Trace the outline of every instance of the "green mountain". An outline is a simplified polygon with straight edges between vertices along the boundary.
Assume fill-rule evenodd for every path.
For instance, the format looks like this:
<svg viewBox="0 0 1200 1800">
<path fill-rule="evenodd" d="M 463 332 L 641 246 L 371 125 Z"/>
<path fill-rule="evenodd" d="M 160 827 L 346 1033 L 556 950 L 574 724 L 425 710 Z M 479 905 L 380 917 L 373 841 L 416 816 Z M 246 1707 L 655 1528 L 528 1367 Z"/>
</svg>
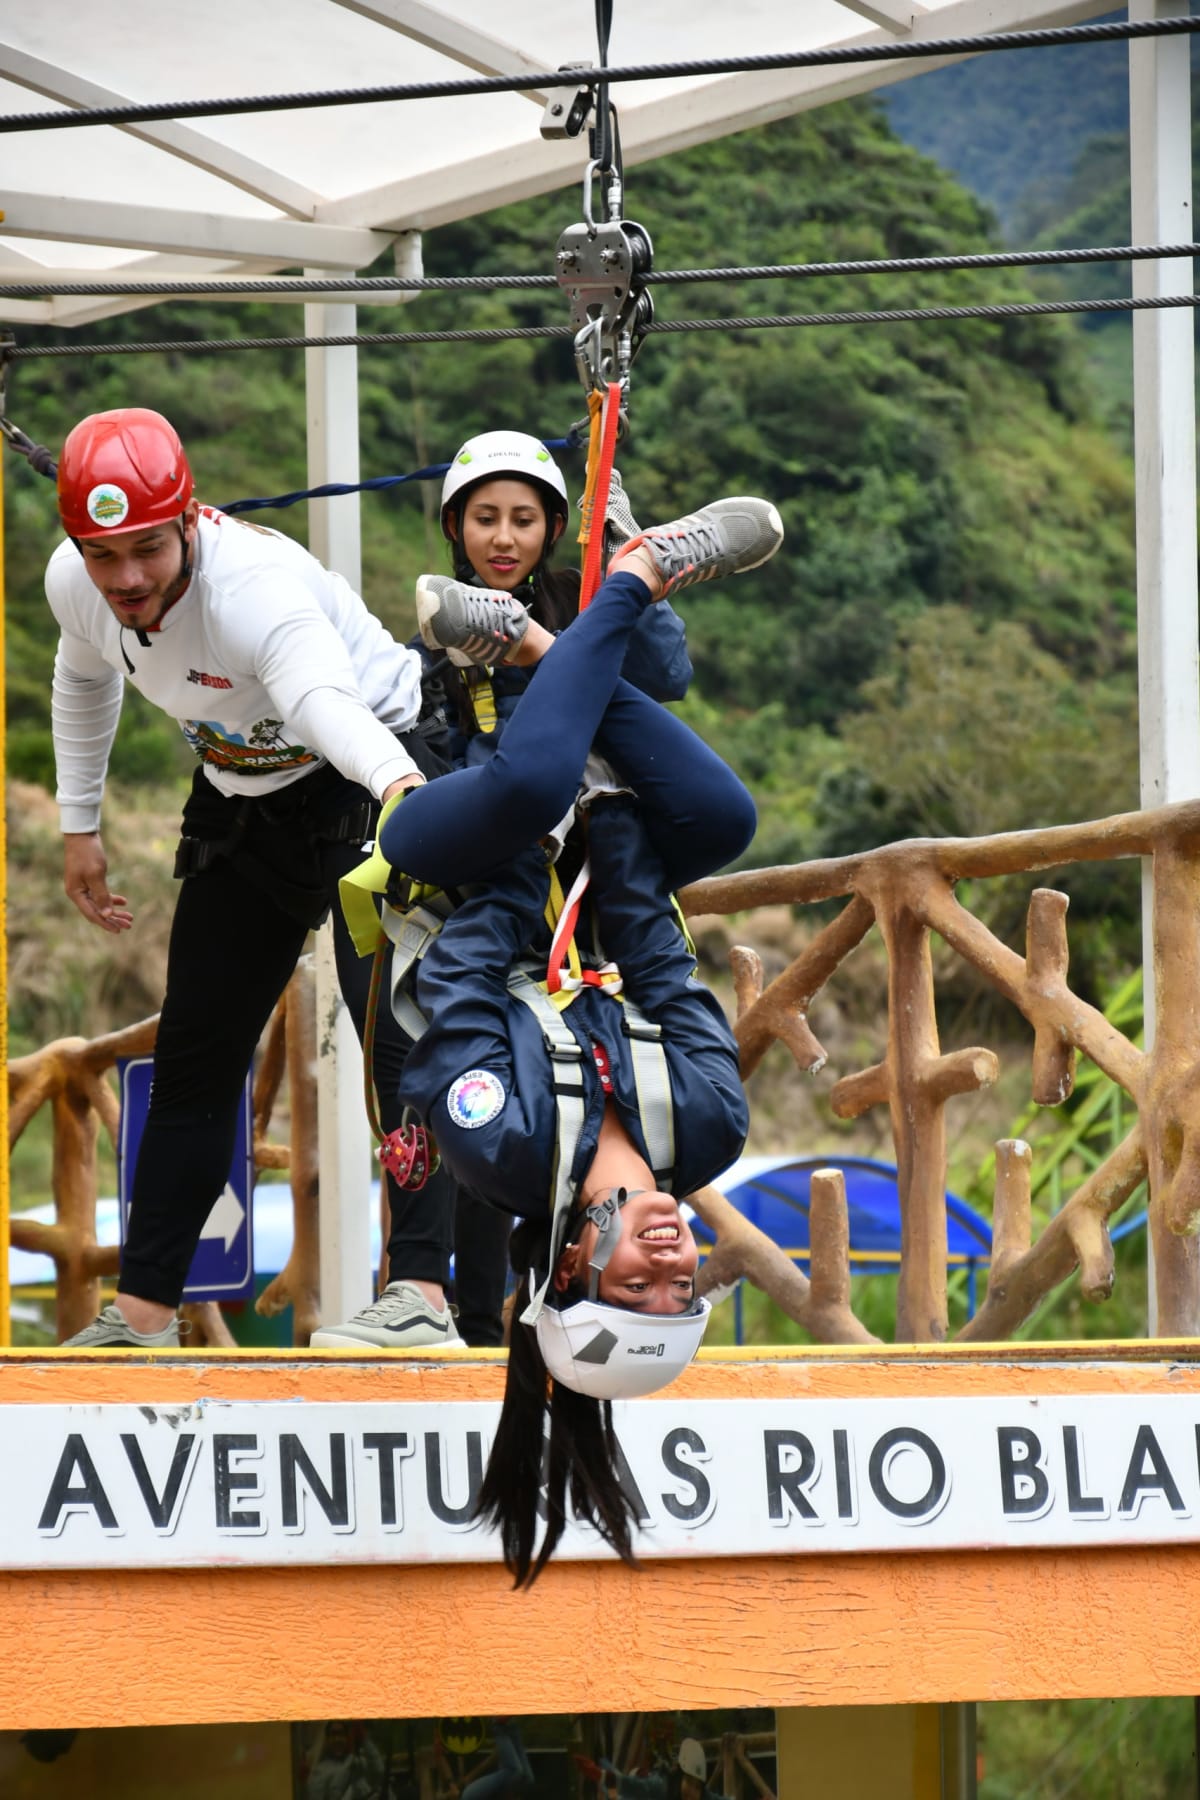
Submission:
<svg viewBox="0 0 1200 1800">
<path fill-rule="evenodd" d="M 1059 214 L 1083 144 L 1095 137 L 1128 133 L 1128 47 L 1122 41 L 989 53 L 909 79 L 883 91 L 883 102 L 894 129 L 903 140 L 938 161 L 994 211 L 1009 242 L 1027 244 L 1031 211 L 1048 207 Z"/>
</svg>

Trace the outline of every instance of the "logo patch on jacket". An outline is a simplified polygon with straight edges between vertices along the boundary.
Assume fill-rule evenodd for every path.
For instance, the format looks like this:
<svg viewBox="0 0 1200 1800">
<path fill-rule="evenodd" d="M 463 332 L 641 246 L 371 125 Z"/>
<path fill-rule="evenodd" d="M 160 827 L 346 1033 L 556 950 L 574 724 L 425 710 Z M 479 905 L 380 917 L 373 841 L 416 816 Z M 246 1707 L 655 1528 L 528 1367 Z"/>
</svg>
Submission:
<svg viewBox="0 0 1200 1800">
<path fill-rule="evenodd" d="M 447 1106 L 451 1121 L 462 1129 L 477 1129 L 490 1123 L 501 1112 L 506 1100 L 506 1091 L 498 1077 L 490 1071 L 478 1069 L 467 1072 L 456 1079 L 448 1091 Z"/>
</svg>

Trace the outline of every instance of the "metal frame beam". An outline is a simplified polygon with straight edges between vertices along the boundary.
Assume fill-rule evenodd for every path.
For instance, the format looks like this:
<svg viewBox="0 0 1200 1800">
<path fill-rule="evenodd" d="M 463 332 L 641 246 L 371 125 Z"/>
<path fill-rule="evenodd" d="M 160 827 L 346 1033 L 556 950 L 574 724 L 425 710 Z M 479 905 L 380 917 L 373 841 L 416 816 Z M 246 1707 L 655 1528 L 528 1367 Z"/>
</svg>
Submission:
<svg viewBox="0 0 1200 1800">
<path fill-rule="evenodd" d="M 117 127 L 131 135 L 194 165 L 298 219 L 311 218 L 321 196 L 283 174 L 212 139 L 204 133 L 184 125 L 169 123 Z M 77 109 L 132 104 L 135 97 L 104 87 L 7 44 L 0 43 L 0 75 L 23 87 Z"/>
<path fill-rule="evenodd" d="M 1138 624 L 1140 796 L 1145 808 L 1200 795 L 1200 634 L 1198 624 L 1194 321 L 1181 310 L 1134 314 L 1133 351 Z M 1177 227 L 1191 232 L 1193 217 L 1189 40 L 1182 38 L 1130 43 L 1131 228 L 1143 243 L 1170 243 Z M 1151 1207 L 1148 1335 L 1165 1328 L 1200 1333 L 1200 1248 L 1195 1239 L 1166 1241 Z M 1175 259 L 1133 265 L 1134 296 L 1193 292 L 1193 262 Z M 1155 1018 L 1152 881 L 1149 868 L 1143 878 L 1144 1025 L 1147 1048 L 1153 1041 Z M 1155 1258 L 1177 1264 L 1170 1288 L 1186 1296 L 1186 1316 L 1159 1321 Z M 1130 0 L 1130 19 L 1149 20 L 1187 14 L 1187 0 Z"/>
<path fill-rule="evenodd" d="M 622 151 L 626 167 L 893 83 L 963 58 L 936 59 L 772 72 L 689 82 L 678 90 L 638 104 L 623 104 L 621 114 Z M 577 141 L 531 141 L 498 155 L 492 152 L 327 203 L 317 210 L 322 222 L 428 229 L 563 186 L 579 177 L 585 152 Z M 1107 11 L 1105 0 L 962 0 L 914 21 L 913 38 L 936 38 L 1079 23 Z M 855 43 L 891 40 L 893 32 L 854 34 Z"/>
<path fill-rule="evenodd" d="M 321 1319 L 326 1324 L 346 1320 L 372 1299 L 369 1133 L 363 1099 L 362 1052 L 338 987 L 331 925 L 327 923 L 317 937 L 317 1058 L 320 1208 L 319 1219 Z M 305 350 L 308 474 L 311 487 L 334 481 L 356 483 L 360 474 L 357 348 Z M 359 494 L 309 502 L 309 548 L 323 563 L 361 591 L 361 522 Z M 351 335 L 356 329 L 356 306 L 321 302 L 305 307 L 305 335 Z"/>
<path fill-rule="evenodd" d="M 288 219 L 266 219 L 27 193 L 4 193 L 2 236 L 110 246 L 249 261 L 257 268 L 306 265 L 355 271 L 368 266 L 391 244 L 393 234 L 344 223 L 317 223 Z"/>
<path fill-rule="evenodd" d="M 838 0 L 842 6 L 888 31 L 909 33 L 914 29 L 917 19 L 928 10 L 914 0 Z"/>
<path fill-rule="evenodd" d="M 336 4 L 449 57 L 456 62 L 485 76 L 518 75 L 545 71 L 545 64 L 537 61 L 515 46 L 491 36 L 419 0 L 333 0 Z M 522 96 L 543 106 L 547 95 L 542 90 L 527 90 Z"/>
</svg>

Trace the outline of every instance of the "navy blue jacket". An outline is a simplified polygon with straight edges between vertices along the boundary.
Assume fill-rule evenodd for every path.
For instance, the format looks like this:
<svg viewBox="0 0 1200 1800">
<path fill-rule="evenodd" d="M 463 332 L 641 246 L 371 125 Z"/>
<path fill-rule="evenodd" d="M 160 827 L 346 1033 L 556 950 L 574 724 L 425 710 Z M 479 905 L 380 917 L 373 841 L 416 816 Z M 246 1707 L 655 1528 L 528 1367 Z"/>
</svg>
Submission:
<svg viewBox="0 0 1200 1800">
<path fill-rule="evenodd" d="M 543 921 L 550 876 L 541 847 L 522 853 L 464 901 L 425 956 L 416 984 L 417 1003 L 433 1023 L 408 1056 L 400 1096 L 430 1126 L 454 1180 L 487 1203 L 524 1218 L 550 1212 L 558 1126 L 553 1064 L 537 1017 L 507 989 L 508 971 L 545 935 Z M 695 965 L 635 799 L 621 795 L 596 802 L 587 820 L 593 874 L 589 900 L 605 956 L 619 963 L 627 992 L 643 1013 L 661 1027 L 674 1106 L 675 1167 L 662 1175 L 664 1187 L 680 1197 L 706 1184 L 740 1155 L 748 1127 L 748 1111 L 738 1072 L 736 1044 L 719 1002 L 696 977 Z M 581 1048 L 586 1117 L 572 1167 L 572 1180 L 580 1182 L 594 1156 L 606 1095 L 594 1048 L 602 1046 L 614 1102 L 633 1142 L 648 1160 L 622 1003 L 599 990 L 585 986 L 562 1015 Z M 581 945 L 590 939 L 585 922 L 576 936 Z"/>
</svg>

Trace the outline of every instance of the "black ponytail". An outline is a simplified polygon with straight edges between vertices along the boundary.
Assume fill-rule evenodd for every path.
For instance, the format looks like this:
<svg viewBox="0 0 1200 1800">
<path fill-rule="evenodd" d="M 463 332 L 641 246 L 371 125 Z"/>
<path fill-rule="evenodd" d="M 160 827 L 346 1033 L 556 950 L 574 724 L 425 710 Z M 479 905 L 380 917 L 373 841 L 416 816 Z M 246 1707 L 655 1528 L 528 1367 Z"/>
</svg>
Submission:
<svg viewBox="0 0 1200 1800">
<path fill-rule="evenodd" d="M 609 1403 L 578 1393 L 549 1377 L 534 1328 L 521 1323 L 520 1316 L 530 1298 L 528 1270 L 545 1266 L 549 1256 L 549 1221 L 525 1221 L 511 1234 L 510 1253 L 513 1266 L 521 1275 L 512 1313 L 506 1385 L 499 1423 L 477 1504 L 476 1516 L 499 1529 L 504 1560 L 516 1587 L 532 1585 L 556 1549 L 568 1521 L 568 1502 L 575 1517 L 591 1522 L 601 1537 L 628 1565 L 637 1566 L 631 1533 L 638 1516 L 635 1503 L 621 1482 L 619 1453 Z M 540 1517 L 544 1516 L 545 1529 L 535 1557 Z M 562 1297 L 569 1300 L 583 1297 L 583 1288 Z"/>
</svg>

